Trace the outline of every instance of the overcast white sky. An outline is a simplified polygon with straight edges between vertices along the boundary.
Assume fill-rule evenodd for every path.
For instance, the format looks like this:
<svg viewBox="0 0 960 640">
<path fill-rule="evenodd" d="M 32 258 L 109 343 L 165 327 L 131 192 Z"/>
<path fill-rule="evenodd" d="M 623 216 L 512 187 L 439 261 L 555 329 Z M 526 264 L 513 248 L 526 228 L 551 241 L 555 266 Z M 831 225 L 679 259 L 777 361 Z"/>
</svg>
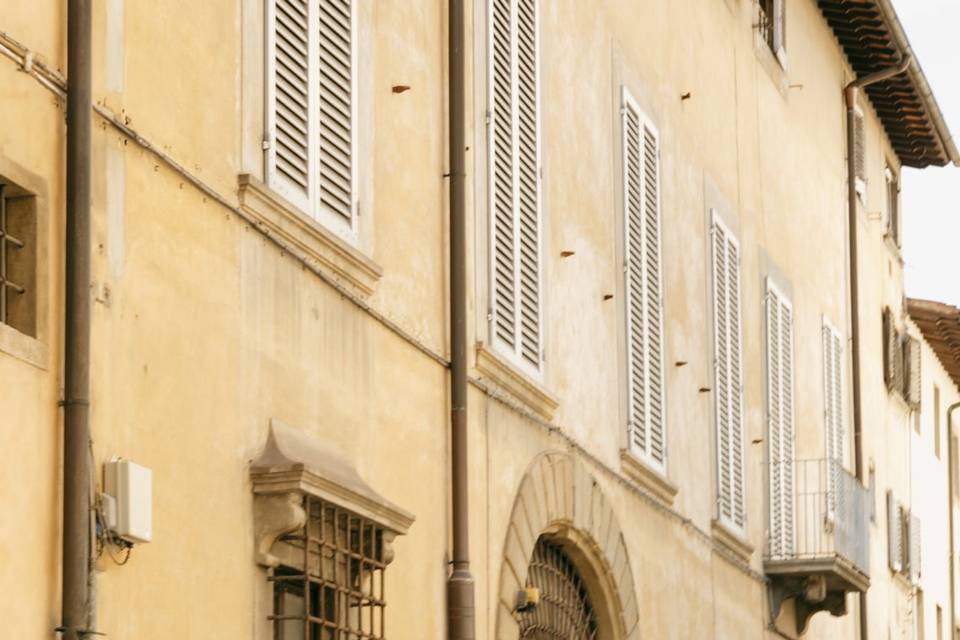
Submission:
<svg viewBox="0 0 960 640">
<path fill-rule="evenodd" d="M 951 165 L 946 168 L 904 169 L 902 178 L 903 244 L 907 296 L 937 300 L 960 306 L 960 168 Z M 914 50 L 955 139 L 960 142 L 960 23 L 960 0 L 894 0 L 894 4 Z"/>
</svg>

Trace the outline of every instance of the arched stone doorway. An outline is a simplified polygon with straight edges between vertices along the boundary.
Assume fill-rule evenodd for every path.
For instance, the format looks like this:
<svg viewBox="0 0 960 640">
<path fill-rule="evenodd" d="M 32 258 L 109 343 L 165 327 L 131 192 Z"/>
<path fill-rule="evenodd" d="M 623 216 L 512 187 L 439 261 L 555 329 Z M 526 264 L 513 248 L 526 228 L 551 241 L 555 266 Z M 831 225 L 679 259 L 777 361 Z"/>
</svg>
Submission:
<svg viewBox="0 0 960 640">
<path fill-rule="evenodd" d="M 637 603 L 633 578 L 621 529 L 610 505 L 595 479 L 569 453 L 553 451 L 538 455 L 520 483 L 507 530 L 500 584 L 496 636 L 498 640 L 545 640 L 556 638 L 575 640 L 636 640 L 639 636 Z M 517 594 L 528 585 L 540 589 L 544 610 L 517 612 Z M 556 635 L 565 629 L 568 635 Z"/>
</svg>

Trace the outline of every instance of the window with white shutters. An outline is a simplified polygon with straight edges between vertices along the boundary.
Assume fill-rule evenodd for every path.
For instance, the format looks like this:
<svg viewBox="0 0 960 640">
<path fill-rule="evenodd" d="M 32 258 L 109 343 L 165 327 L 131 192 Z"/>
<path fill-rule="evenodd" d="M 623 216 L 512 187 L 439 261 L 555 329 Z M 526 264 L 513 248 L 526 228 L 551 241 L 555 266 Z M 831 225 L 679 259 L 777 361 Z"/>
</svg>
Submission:
<svg viewBox="0 0 960 640">
<path fill-rule="evenodd" d="M 904 557 L 904 530 L 901 504 L 894 496 L 892 492 L 887 491 L 887 516 L 888 544 L 888 565 L 893 572 L 898 573 L 902 571 L 904 567 L 903 559 Z"/>
<path fill-rule="evenodd" d="M 622 107 L 625 275 L 628 389 L 628 426 L 630 450 L 640 458 L 657 469 L 664 470 L 666 465 L 666 448 L 663 356 L 662 289 L 660 243 L 659 169 L 659 147 L 657 131 L 624 88 Z"/>
<path fill-rule="evenodd" d="M 840 489 L 841 475 L 843 471 L 844 449 L 843 390 L 843 343 L 839 331 L 824 319 L 822 330 L 823 371 L 824 389 L 824 416 L 828 480 L 828 514 L 832 517 L 836 510 Z"/>
<path fill-rule="evenodd" d="M 888 166 L 885 170 L 887 219 L 886 222 L 886 235 L 899 247 L 900 245 L 899 195 L 899 186 L 894 173 L 892 169 Z"/>
<path fill-rule="evenodd" d="M 356 230 L 355 163 L 356 132 L 355 49 L 355 17 L 353 0 L 268 0 L 266 145 L 267 184 L 304 211 L 341 235 L 352 238 Z"/>
<path fill-rule="evenodd" d="M 905 399 L 912 409 L 920 409 L 922 387 L 921 382 L 921 341 L 905 335 L 903 343 L 904 369 L 903 394 Z"/>
<path fill-rule="evenodd" d="M 741 333 L 740 304 L 740 262 L 738 241 L 714 211 L 712 226 L 712 281 L 714 330 L 715 404 L 718 520 L 736 530 L 743 531 L 746 523 L 742 407 Z"/>
<path fill-rule="evenodd" d="M 491 301 L 490 308 L 492 343 L 523 369 L 534 374 L 539 374 L 542 362 L 540 173 L 539 150 L 538 23 L 537 0 L 489 0 L 489 150 L 491 231 L 490 236 Z"/>
<path fill-rule="evenodd" d="M 790 557 L 794 550 L 794 415 L 793 392 L 793 339 L 792 306 L 784 294 L 768 278 L 766 300 L 767 411 L 768 431 L 770 547 L 770 557 Z"/>
<path fill-rule="evenodd" d="M 854 146 L 855 184 L 856 190 L 862 199 L 866 197 L 866 187 L 867 183 L 866 170 L 866 156 L 865 123 L 864 114 L 861 108 L 855 105 L 854 110 Z"/>
<path fill-rule="evenodd" d="M 904 528 L 907 534 L 907 543 L 905 547 L 906 554 L 904 572 L 910 579 L 913 584 L 918 584 L 922 573 L 922 560 L 921 556 L 922 546 L 922 531 L 920 518 L 908 511 L 904 513 Z"/>
</svg>

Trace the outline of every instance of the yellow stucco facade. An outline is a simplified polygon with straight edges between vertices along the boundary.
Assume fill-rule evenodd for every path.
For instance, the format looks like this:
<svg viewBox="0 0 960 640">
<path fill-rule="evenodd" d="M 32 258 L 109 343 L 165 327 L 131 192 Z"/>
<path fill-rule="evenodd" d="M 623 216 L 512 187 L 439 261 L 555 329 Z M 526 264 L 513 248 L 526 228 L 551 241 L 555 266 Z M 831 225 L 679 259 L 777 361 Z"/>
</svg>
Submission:
<svg viewBox="0 0 960 640">
<path fill-rule="evenodd" d="M 754 27 L 758 7 L 750 0 L 607 1 L 539 0 L 543 363 L 539 379 L 518 371 L 493 345 L 490 333 L 487 2 L 472 0 L 467 5 L 468 275 L 470 549 L 476 586 L 476 636 L 490 640 L 517 636 L 511 609 L 536 537 L 547 532 L 568 542 L 596 601 L 604 638 L 761 639 L 796 636 L 791 601 L 773 624 L 765 569 L 767 424 L 764 307 L 768 277 L 788 293 L 794 312 L 794 390 L 797 458 L 825 458 L 822 330 L 825 319 L 849 341 L 845 87 L 855 76 L 815 1 L 787 0 L 786 59 L 778 60 Z M 445 638 L 445 585 L 450 557 L 447 238 L 446 2 L 355 1 L 357 234 L 349 242 L 298 210 L 269 187 L 264 160 L 264 0 L 106 0 L 94 4 L 92 436 L 95 478 L 102 485 L 102 464 L 119 455 L 153 470 L 153 541 L 135 546 L 123 567 L 102 556 L 96 575 L 96 628 L 111 638 L 272 639 L 268 572 L 256 563 L 250 464 L 263 449 L 272 420 L 281 420 L 336 451 L 374 491 L 415 517 L 387 570 L 388 638 L 415 640 Z M 61 79 L 66 66 L 65 2 L 6 0 L 0 18 L 0 176 L 36 196 L 39 318 L 33 338 L 0 325 L 0 436 L 5 453 L 0 531 L 0 615 L 8 638 L 49 638 L 59 623 L 62 437 L 65 134 L 63 100 L 21 65 L 25 52 Z M 887 569 L 884 490 L 910 496 L 911 407 L 886 391 L 881 350 L 881 310 L 890 306 L 903 326 L 902 257 L 886 236 L 884 170 L 901 165 L 870 102 L 864 98 L 867 186 L 859 215 L 864 457 L 875 471 L 877 520 L 870 525 L 869 638 L 907 629 L 913 587 Z M 667 472 L 660 478 L 621 453 L 627 447 L 621 106 L 625 88 L 659 132 Z M 711 217 L 715 213 L 732 231 L 740 245 L 746 529 L 739 538 L 717 526 L 712 307 L 710 285 Z M 858 599 L 851 593 L 846 616 L 814 615 L 805 638 L 858 638 Z M 845 467 L 854 469 L 848 349 L 844 350 Z M 944 403 L 957 391 L 943 380 Z"/>
</svg>

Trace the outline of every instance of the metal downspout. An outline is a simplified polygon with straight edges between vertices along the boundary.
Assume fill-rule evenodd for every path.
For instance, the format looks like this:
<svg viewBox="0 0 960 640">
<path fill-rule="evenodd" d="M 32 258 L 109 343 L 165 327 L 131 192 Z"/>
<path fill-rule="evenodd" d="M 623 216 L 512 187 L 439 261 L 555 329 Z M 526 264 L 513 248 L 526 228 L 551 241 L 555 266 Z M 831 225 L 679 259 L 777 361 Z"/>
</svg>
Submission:
<svg viewBox="0 0 960 640">
<path fill-rule="evenodd" d="M 473 640 L 475 635 L 474 580 L 470 572 L 469 551 L 467 394 L 466 345 L 466 297 L 465 184 L 466 180 L 464 14 L 463 0 L 449 0 L 448 7 L 449 144 L 450 321 L 450 366 L 451 450 L 452 570 L 447 582 L 447 609 L 448 639 L 453 640 Z"/>
<path fill-rule="evenodd" d="M 90 556 L 91 509 L 89 492 L 91 473 L 88 457 L 90 438 L 89 414 L 91 237 L 90 233 L 91 185 L 91 0 L 68 0 L 67 46 L 68 50 L 67 107 L 65 307 L 64 344 L 63 489 L 62 592 L 62 615 L 60 631 L 64 640 L 84 640 L 90 633 L 91 577 Z"/>
<path fill-rule="evenodd" d="M 957 640 L 956 627 L 956 612 L 957 604 L 956 600 L 955 567 L 956 563 L 954 534 L 955 530 L 954 505 L 954 480 L 955 474 L 960 473 L 960 469 L 955 468 L 955 458 L 956 454 L 954 441 L 952 416 L 954 410 L 960 407 L 960 401 L 948 406 L 947 413 L 948 459 L 948 502 L 949 568 L 950 620 L 950 638 Z"/>
<path fill-rule="evenodd" d="M 855 465 L 856 474 L 861 484 L 865 484 L 863 457 L 862 409 L 860 355 L 859 282 L 858 255 L 858 209 L 856 183 L 856 151 L 855 110 L 859 89 L 901 74 L 908 69 L 912 62 L 912 58 L 905 54 L 898 65 L 867 75 L 848 84 L 844 91 L 847 114 L 847 150 L 848 212 L 850 279 L 851 347 Z M 864 591 L 859 596 L 859 616 L 860 640 L 868 640 L 867 595 Z"/>
</svg>

